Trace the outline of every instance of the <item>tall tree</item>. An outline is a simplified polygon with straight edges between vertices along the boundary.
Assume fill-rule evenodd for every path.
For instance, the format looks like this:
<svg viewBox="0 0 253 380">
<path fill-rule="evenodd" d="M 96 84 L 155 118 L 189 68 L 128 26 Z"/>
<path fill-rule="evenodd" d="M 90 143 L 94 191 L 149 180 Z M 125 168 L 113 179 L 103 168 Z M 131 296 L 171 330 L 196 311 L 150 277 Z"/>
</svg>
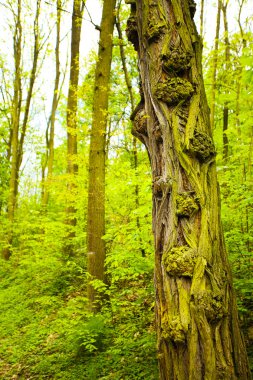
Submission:
<svg viewBox="0 0 253 380">
<path fill-rule="evenodd" d="M 88 192 L 87 238 L 88 258 L 88 272 L 91 278 L 104 281 L 105 249 L 105 244 L 102 238 L 105 233 L 105 157 L 106 133 L 110 78 L 110 74 L 112 57 L 113 39 L 112 40 L 115 18 L 115 8 L 116 0 L 104 0 L 99 43 L 98 59 L 96 65 L 95 76 L 92 122 L 90 142 L 89 163 Z M 91 308 L 95 310 L 99 308 L 95 301 L 97 293 L 91 283 L 88 286 L 88 297 Z"/>
<path fill-rule="evenodd" d="M 45 159 L 43 163 L 42 171 L 43 175 L 42 182 L 42 202 L 43 208 L 46 208 L 48 203 L 49 198 L 48 183 L 45 187 L 45 182 L 51 179 L 53 174 L 54 150 L 55 124 L 56 115 L 57 107 L 59 102 L 60 78 L 60 46 L 61 24 L 61 16 L 62 2 L 61 0 L 57 0 L 56 5 L 57 18 L 56 21 L 56 34 L 55 57 L 55 77 L 53 98 L 52 103 L 51 112 L 48 123 L 46 133 L 46 155 Z M 47 174 L 45 178 L 45 173 L 47 167 Z"/>
<path fill-rule="evenodd" d="M 120 8 L 121 4 L 120 2 L 117 8 L 116 25 L 119 39 L 120 57 L 121 55 L 122 67 L 124 72 L 125 80 L 129 95 L 131 108 L 131 114 L 134 114 L 135 105 L 133 89 L 130 76 L 128 71 L 127 64 L 126 53 L 125 55 L 124 44 L 123 34 L 122 32 L 120 16 Z M 132 149 L 133 159 L 134 168 L 137 174 L 138 164 L 138 159 L 137 140 L 135 136 L 133 136 L 133 145 Z M 139 207 L 139 185 L 140 184 L 136 183 L 135 188 L 135 201 L 136 209 L 140 208 Z M 137 214 L 136 223 L 136 227 L 140 233 L 140 219 Z M 145 249 L 141 248 L 142 255 L 145 256 Z M 140 240 L 140 246 L 142 247 L 141 235 L 139 232 Z"/>
<path fill-rule="evenodd" d="M 22 1 L 18 0 L 16 14 L 12 8 L 15 23 L 13 41 L 15 71 L 13 83 L 13 92 L 11 124 L 9 150 L 8 154 L 10 158 L 11 164 L 9 187 L 8 208 L 8 212 L 7 216 L 9 224 L 9 231 L 7 240 L 7 244 L 3 251 L 3 255 L 7 260 L 11 254 L 11 248 L 13 236 L 13 225 L 17 200 L 20 168 L 21 167 L 24 151 L 24 145 L 29 119 L 32 98 L 37 71 L 39 53 L 41 49 L 39 30 L 39 18 L 40 14 L 41 0 L 36 0 L 36 8 L 34 20 L 33 35 L 34 39 L 32 65 L 29 74 L 29 82 L 25 101 L 23 97 L 25 90 L 22 81 L 22 52 L 23 32 L 21 15 L 22 7 Z M 22 103 L 26 104 L 22 110 Z"/>
<path fill-rule="evenodd" d="M 251 379 L 244 342 L 239 329 L 236 303 L 232 287 L 232 280 L 220 222 L 220 210 L 218 188 L 216 176 L 215 152 L 210 125 L 209 112 L 204 89 L 201 62 L 202 45 L 193 21 L 195 1 L 183 0 L 162 1 L 158 0 L 129 0 L 132 10 L 127 29 L 128 36 L 138 51 L 140 73 L 142 84 L 142 101 L 134 119 L 134 133 L 145 144 L 150 158 L 153 181 L 153 226 L 155 241 L 155 279 L 159 369 L 161 379 L 199 380 L 204 379 Z"/>
<path fill-rule="evenodd" d="M 67 238 L 65 244 L 65 252 L 68 254 L 73 254 L 73 244 L 72 240 L 75 236 L 76 216 L 75 196 L 76 186 L 76 176 L 78 172 L 77 157 L 77 108 L 78 96 L 79 66 L 80 42 L 81 37 L 82 17 L 85 1 L 79 0 L 73 0 L 72 22 L 71 45 L 70 73 L 68 94 L 67 109 L 67 170 L 68 176 L 67 191 L 68 195 L 66 213 L 66 223 L 69 227 Z"/>
<path fill-rule="evenodd" d="M 229 94 L 228 87 L 228 81 L 227 77 L 229 72 L 230 72 L 231 67 L 230 66 L 230 46 L 229 35 L 228 26 L 227 13 L 227 9 L 229 2 L 229 0 L 224 0 L 221 5 L 222 13 L 223 11 L 224 31 L 225 53 L 225 94 L 227 95 Z M 223 158 L 226 162 L 228 158 L 228 148 L 229 142 L 227 132 L 228 134 L 229 116 L 229 105 L 227 100 L 225 100 L 223 110 Z"/>
</svg>

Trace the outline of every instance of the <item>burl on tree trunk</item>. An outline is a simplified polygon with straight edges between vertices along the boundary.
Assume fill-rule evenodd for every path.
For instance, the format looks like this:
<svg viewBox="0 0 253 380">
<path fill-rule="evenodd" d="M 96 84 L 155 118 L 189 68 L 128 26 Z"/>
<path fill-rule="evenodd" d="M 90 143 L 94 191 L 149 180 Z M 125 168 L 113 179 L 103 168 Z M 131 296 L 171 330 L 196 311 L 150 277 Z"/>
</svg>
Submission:
<svg viewBox="0 0 253 380">
<path fill-rule="evenodd" d="M 133 132 L 146 146 L 151 163 L 153 184 L 153 228 L 155 239 L 155 279 L 159 369 L 161 379 L 196 380 L 213 380 L 250 379 L 249 367 L 244 343 L 239 329 L 236 302 L 233 292 L 231 275 L 220 222 L 220 209 L 215 160 L 215 149 L 210 128 L 209 113 L 203 82 L 201 63 L 202 46 L 193 21 L 195 3 L 191 0 L 127 0 L 131 7 L 131 13 L 127 27 L 127 34 L 138 53 L 141 82 L 141 102 L 132 116 L 133 124 Z"/>
</svg>

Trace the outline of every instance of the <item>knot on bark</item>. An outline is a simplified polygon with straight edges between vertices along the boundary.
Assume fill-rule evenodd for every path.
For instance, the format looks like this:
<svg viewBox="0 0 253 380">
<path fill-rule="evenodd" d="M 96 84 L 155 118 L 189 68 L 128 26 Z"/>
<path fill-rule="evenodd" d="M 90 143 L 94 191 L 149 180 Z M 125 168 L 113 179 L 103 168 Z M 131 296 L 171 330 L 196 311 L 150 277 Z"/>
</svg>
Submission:
<svg viewBox="0 0 253 380">
<path fill-rule="evenodd" d="M 146 34 L 146 36 L 149 42 L 151 42 L 158 39 L 163 33 L 164 35 L 164 30 L 166 25 L 164 21 L 158 22 L 157 19 L 155 17 L 151 17 L 151 18 L 148 23 Z"/>
<path fill-rule="evenodd" d="M 195 130 L 193 137 L 190 139 L 189 152 L 193 155 L 202 163 L 206 162 L 207 161 L 211 158 L 215 156 L 216 152 L 215 151 L 215 147 L 211 138 L 207 133 L 200 131 Z"/>
<path fill-rule="evenodd" d="M 133 124 L 132 130 L 132 134 L 137 137 L 140 141 L 144 143 L 144 136 L 147 136 L 147 121 L 148 115 L 145 113 L 144 104 L 140 102 L 132 114 L 130 118 L 132 120 Z"/>
<path fill-rule="evenodd" d="M 193 301 L 196 307 L 199 312 L 204 312 L 208 321 L 212 323 L 217 323 L 226 315 L 226 311 L 224 305 L 224 294 L 220 291 L 219 294 L 213 294 L 213 291 L 209 290 L 203 290 L 205 291 L 200 291 L 192 296 L 193 297 Z"/>
<path fill-rule="evenodd" d="M 190 14 L 193 20 L 196 10 L 196 2 L 193 0 L 189 0 L 189 4 Z"/>
<path fill-rule="evenodd" d="M 180 316 L 174 316 L 170 318 L 167 314 L 166 312 L 162 317 L 161 322 L 162 337 L 167 340 L 171 340 L 173 342 L 177 344 L 181 344 L 185 342 L 186 338 L 187 330 L 182 324 Z"/>
<path fill-rule="evenodd" d="M 157 0 L 151 0 L 149 3 L 150 10 L 149 11 L 148 17 L 147 26 L 145 34 L 146 37 L 149 42 L 152 42 L 156 40 L 162 35 L 164 34 L 167 24 L 162 11 L 161 13 L 161 9 L 159 6 L 159 1 Z"/>
<path fill-rule="evenodd" d="M 188 246 L 178 246 L 180 247 L 175 247 L 171 249 L 167 252 L 163 254 L 162 261 L 166 271 L 170 276 L 183 277 L 192 277 L 194 270 L 196 262 L 196 251 Z"/>
<path fill-rule="evenodd" d="M 176 200 L 176 206 L 177 206 L 176 210 L 176 214 L 180 217 L 184 217 L 188 218 L 195 214 L 199 209 L 199 200 L 197 196 L 189 192 L 183 192 L 185 193 L 178 194 Z"/>
<path fill-rule="evenodd" d="M 155 124 L 153 130 L 153 134 L 155 139 L 158 144 L 163 142 L 162 131 L 160 124 L 158 123 L 159 124 Z"/>
<path fill-rule="evenodd" d="M 153 192 L 154 196 L 158 199 L 162 199 L 164 195 L 170 193 L 172 186 L 172 179 L 170 178 L 156 177 L 158 178 L 155 178 L 152 185 L 153 187 Z"/>
<path fill-rule="evenodd" d="M 166 51 L 166 52 L 162 53 L 162 57 L 163 68 L 165 72 L 172 73 L 180 73 L 189 69 L 190 67 L 190 61 L 193 55 L 189 52 L 185 52 L 181 50 L 183 49 L 177 48 L 171 48 Z"/>
<path fill-rule="evenodd" d="M 139 41 L 138 43 L 138 38 L 137 25 L 136 16 L 132 15 L 128 18 L 127 22 L 126 33 L 128 39 L 133 45 L 136 51 L 137 49 L 138 51 Z"/>
<path fill-rule="evenodd" d="M 158 83 L 155 91 L 155 95 L 157 99 L 162 101 L 168 104 L 169 105 L 177 105 L 180 101 L 189 99 L 192 95 L 194 91 L 192 84 L 186 79 L 185 79 L 177 77 L 175 78 L 169 78 Z"/>
</svg>

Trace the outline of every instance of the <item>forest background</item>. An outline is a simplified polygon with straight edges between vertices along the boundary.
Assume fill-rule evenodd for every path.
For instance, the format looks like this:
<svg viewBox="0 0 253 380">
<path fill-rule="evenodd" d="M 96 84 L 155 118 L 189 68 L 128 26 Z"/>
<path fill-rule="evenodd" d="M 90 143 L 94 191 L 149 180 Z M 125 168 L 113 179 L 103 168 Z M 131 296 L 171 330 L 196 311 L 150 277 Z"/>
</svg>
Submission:
<svg viewBox="0 0 253 380">
<path fill-rule="evenodd" d="M 61 3 L 61 22 L 59 58 L 59 86 L 55 92 L 55 77 L 57 22 L 56 2 L 33 1 L 25 0 L 21 6 L 22 33 L 20 55 L 20 86 L 22 94 L 20 118 L 24 122 L 29 95 L 30 102 L 24 134 L 19 130 L 19 139 L 24 139 L 14 219 L 8 218 L 8 201 L 10 194 L 11 159 L 10 148 L 17 62 L 13 46 L 19 39 L 18 6 L 21 2 L 6 1 L 0 3 L 3 16 L 1 23 L 0 64 L 1 73 L 0 126 L 0 217 L 1 223 L 0 246 L 2 252 L 6 249 L 11 230 L 12 238 L 8 261 L 1 257 L 0 312 L 0 377 L 6 379 L 158 379 L 157 371 L 154 314 L 151 176 L 148 158 L 143 146 L 132 137 L 130 94 L 122 64 L 121 46 L 123 47 L 135 105 L 139 102 L 137 60 L 133 47 L 128 43 L 124 33 L 122 42 L 115 27 L 106 145 L 106 231 L 104 238 L 106 245 L 106 268 L 107 284 L 93 283 L 98 292 L 106 293 L 107 301 L 95 316 L 87 306 L 87 251 L 86 244 L 89 153 L 97 43 L 101 13 L 101 2 L 88 2 L 83 11 L 83 28 L 81 40 L 77 127 L 78 153 L 75 158 L 79 174 L 73 175 L 67 171 L 67 125 L 66 121 L 69 77 L 72 3 L 67 0 Z M 252 369 L 253 365 L 252 343 L 253 339 L 252 271 L 253 221 L 252 168 L 253 128 L 252 11 L 248 1 L 223 2 L 228 8 L 222 13 L 219 39 L 215 39 L 217 5 L 204 4 L 204 18 L 200 15 L 201 3 L 195 18 L 204 40 L 203 64 L 206 90 L 211 110 L 215 107 L 213 126 L 222 203 L 222 218 L 227 247 L 233 272 L 241 325 L 244 332 Z M 57 93 L 57 106 L 55 114 L 54 156 L 52 176 L 48 177 L 49 130 L 52 123 L 52 101 Z M 77 224 L 71 228 L 74 255 L 65 249 L 70 232 L 65 213 L 70 203 L 75 207 Z M 120 1 L 117 21 L 124 32 L 129 9 Z M 33 87 L 29 94 L 36 47 L 38 52 Z M 43 200 L 46 192 L 48 197 L 46 212 Z M 74 190 L 69 191 L 69 183 L 74 183 Z"/>
</svg>

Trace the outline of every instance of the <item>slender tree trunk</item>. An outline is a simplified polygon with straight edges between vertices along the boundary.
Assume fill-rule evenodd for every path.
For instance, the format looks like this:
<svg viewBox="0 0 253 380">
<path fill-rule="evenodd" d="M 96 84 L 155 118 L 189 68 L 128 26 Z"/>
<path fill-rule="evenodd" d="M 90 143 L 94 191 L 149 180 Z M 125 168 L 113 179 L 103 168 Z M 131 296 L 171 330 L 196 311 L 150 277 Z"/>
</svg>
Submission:
<svg viewBox="0 0 253 380">
<path fill-rule="evenodd" d="M 68 175 L 67 192 L 67 200 L 66 217 L 65 221 L 69 228 L 67 238 L 65 244 L 65 253 L 69 255 L 74 255 L 73 240 L 75 236 L 76 216 L 75 196 L 76 198 L 76 177 L 78 172 L 77 155 L 77 109 L 78 93 L 77 95 L 79 76 L 79 56 L 81 32 L 83 8 L 85 3 L 81 0 L 73 0 L 72 26 L 71 45 L 71 50 L 70 73 L 67 108 L 67 171 Z"/>
<path fill-rule="evenodd" d="M 26 101 L 25 105 L 24 116 L 22 124 L 21 133 L 18 150 L 18 162 L 17 179 L 16 184 L 18 184 L 19 171 L 22 163 L 24 147 L 24 143 L 28 124 L 30 112 L 31 103 L 32 99 L 34 86 L 37 72 L 38 61 L 40 49 L 40 43 L 39 38 L 40 40 L 39 29 L 39 18 L 40 14 L 41 0 L 37 0 L 36 5 L 36 12 L 34 22 L 34 27 L 33 31 L 34 39 L 33 58 L 31 71 L 30 73 L 29 84 Z M 16 196 L 18 192 L 18 188 L 16 188 Z"/>
<path fill-rule="evenodd" d="M 11 249 L 13 234 L 13 225 L 15 212 L 16 202 L 17 175 L 18 165 L 18 156 L 19 134 L 19 124 L 21 108 L 22 91 L 21 80 L 21 68 L 22 46 L 21 48 L 22 40 L 21 9 L 21 0 L 18 0 L 17 7 L 17 11 L 15 29 L 13 40 L 14 55 L 15 67 L 15 74 L 13 86 L 14 87 L 14 91 L 12 107 L 12 128 L 10 132 L 11 139 L 10 140 L 10 146 L 9 153 L 10 151 L 11 168 L 9 186 L 8 208 L 8 212 L 7 216 L 9 224 L 8 229 L 7 245 L 3 251 L 3 255 L 6 260 L 10 259 L 11 253 Z"/>
<path fill-rule="evenodd" d="M 108 106 L 110 75 L 113 41 L 112 39 L 115 19 L 114 13 L 116 0 L 104 0 L 99 45 L 98 59 L 96 67 L 93 105 L 92 126 L 90 141 L 89 164 L 88 193 L 88 208 L 87 231 L 88 265 L 88 272 L 91 279 L 96 279 L 104 281 L 105 249 L 105 244 L 102 238 L 105 233 L 105 153 L 106 133 Z M 91 309 L 95 311 L 99 309 L 99 305 L 95 302 L 98 294 L 90 282 L 88 286 L 88 297 Z"/>
<path fill-rule="evenodd" d="M 225 0 L 222 4 L 222 8 L 224 24 L 225 46 L 225 76 L 227 76 L 230 70 L 230 47 L 229 36 L 227 16 L 227 8 L 229 1 L 230 0 Z M 229 149 L 229 142 L 227 133 L 228 131 L 229 117 L 229 113 L 228 102 L 226 101 L 224 102 L 223 113 L 223 157 L 224 161 L 227 161 L 228 157 Z M 227 88 L 226 87 L 225 91 L 227 95 L 229 92 Z M 228 81 L 226 78 L 225 82 L 226 86 L 228 85 Z"/>
<path fill-rule="evenodd" d="M 188 0 L 155 1 L 139 0 L 135 3 L 131 0 L 132 6 L 132 14 L 128 22 L 128 36 L 138 51 L 143 97 L 143 108 L 139 107 L 134 119 L 134 132 L 146 146 L 150 158 L 153 181 L 153 226 L 155 241 L 155 268 L 156 318 L 158 338 L 158 352 L 160 380 L 213 380 L 250 379 L 250 375 L 245 346 L 239 329 L 235 297 L 232 288 L 231 275 L 221 227 L 219 196 L 216 176 L 215 151 L 211 133 L 209 112 L 204 89 L 201 62 L 202 45 L 193 21 L 194 3 Z"/>
<path fill-rule="evenodd" d="M 59 99 L 60 75 L 60 49 L 61 15 L 61 9 L 62 7 L 61 0 L 57 0 L 56 6 L 57 8 L 56 34 L 55 59 L 55 76 L 54 91 L 52 103 L 51 113 L 48 124 L 46 138 L 46 143 L 47 147 L 46 157 L 44 165 L 44 180 L 42 180 L 43 194 L 42 201 L 42 205 L 45 210 L 47 206 L 49 198 L 48 183 L 52 178 L 53 173 L 54 151 L 55 122 L 56 115 Z M 47 174 L 45 177 L 45 170 L 47 166 Z M 45 187 L 46 181 L 47 183 Z"/>
<path fill-rule="evenodd" d="M 120 7 L 118 7 L 117 14 L 116 27 L 118 32 L 120 47 L 120 54 L 126 83 L 129 95 L 131 107 L 131 113 L 133 114 L 135 107 L 134 97 L 133 92 L 132 86 L 127 67 L 126 61 L 126 57 L 123 45 L 123 37 L 120 19 Z M 134 167 L 136 175 L 137 175 L 138 163 L 138 159 L 137 140 L 135 136 L 133 136 L 133 148 L 132 150 Z M 136 225 L 138 232 L 139 230 L 140 242 L 142 256 L 145 256 L 145 251 L 142 247 L 142 242 L 140 230 L 140 220 L 139 216 L 137 216 L 136 221 Z M 139 187 L 138 183 L 136 183 L 135 188 L 135 203 L 136 209 L 138 209 L 140 204 L 139 201 Z"/>
<path fill-rule="evenodd" d="M 22 163 L 24 144 L 29 117 L 34 85 L 36 77 L 38 60 L 40 48 L 39 43 L 39 25 L 40 7 L 41 1 L 37 0 L 36 5 L 36 12 L 34 20 L 34 30 L 33 28 L 34 42 L 33 57 L 32 66 L 30 74 L 28 90 L 25 104 L 23 121 L 21 127 L 21 112 L 22 92 L 23 92 L 21 79 L 22 65 L 22 25 L 21 14 L 22 4 L 21 0 L 18 0 L 17 15 L 14 15 L 16 21 L 14 39 L 14 55 L 15 67 L 14 90 L 12 116 L 12 130 L 10 131 L 11 141 L 9 152 L 12 158 L 11 161 L 11 168 L 8 205 L 8 214 L 9 230 L 7 247 L 4 249 L 3 254 L 7 260 L 11 254 L 11 247 L 13 236 L 13 225 L 17 200 L 20 169 Z"/>
<path fill-rule="evenodd" d="M 241 131 L 240 124 L 241 126 L 240 117 L 240 100 L 242 80 L 242 68 L 241 64 L 238 68 L 237 80 L 236 91 L 236 105 L 235 110 L 236 120 L 236 124 L 238 137 L 239 141 L 241 136 Z"/>
<path fill-rule="evenodd" d="M 239 140 L 240 140 L 241 134 L 241 130 L 240 125 L 241 127 L 240 116 L 240 99 L 241 95 L 242 79 L 242 74 L 243 68 L 239 58 L 238 63 L 237 86 L 236 87 L 236 123 L 238 135 Z M 243 51 L 247 46 L 247 42 L 245 38 L 244 32 L 242 27 L 241 18 L 242 9 L 244 4 L 244 0 L 240 1 L 242 2 L 239 1 L 239 8 L 238 19 L 237 19 L 240 30 L 242 41 Z"/>
<path fill-rule="evenodd" d="M 220 22 L 221 10 L 221 0 L 218 0 L 217 7 L 216 29 L 216 30 L 214 46 L 213 54 L 212 71 L 212 79 L 211 92 L 210 113 L 210 117 L 211 129 L 213 130 L 215 126 L 215 107 L 216 95 L 217 75 L 218 51 L 219 45 Z"/>
<path fill-rule="evenodd" d="M 239 6 L 238 19 L 237 19 L 240 30 L 241 35 L 242 39 L 243 47 L 246 48 L 247 44 L 247 42 L 245 38 L 245 36 L 242 25 L 241 18 L 241 16 L 244 3 L 245 5 L 245 0 L 238 0 Z"/>
</svg>

